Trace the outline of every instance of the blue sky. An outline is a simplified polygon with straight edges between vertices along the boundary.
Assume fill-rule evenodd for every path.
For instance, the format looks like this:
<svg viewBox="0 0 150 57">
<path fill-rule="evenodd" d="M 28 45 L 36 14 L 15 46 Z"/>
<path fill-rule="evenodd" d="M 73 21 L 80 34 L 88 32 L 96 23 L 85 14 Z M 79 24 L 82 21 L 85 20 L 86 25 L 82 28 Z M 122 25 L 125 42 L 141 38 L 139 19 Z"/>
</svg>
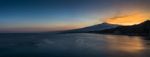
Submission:
<svg viewBox="0 0 150 57">
<path fill-rule="evenodd" d="M 63 30 L 79 28 L 91 25 L 97 24 L 103 22 L 103 19 L 114 15 L 117 11 L 117 8 L 114 6 L 122 2 L 128 3 L 129 2 L 135 2 L 135 0 L 134 1 L 128 0 L 122 0 L 124 1 L 116 0 L 0 0 L 0 32 L 35 32 L 48 31 L 52 31 Z"/>
</svg>

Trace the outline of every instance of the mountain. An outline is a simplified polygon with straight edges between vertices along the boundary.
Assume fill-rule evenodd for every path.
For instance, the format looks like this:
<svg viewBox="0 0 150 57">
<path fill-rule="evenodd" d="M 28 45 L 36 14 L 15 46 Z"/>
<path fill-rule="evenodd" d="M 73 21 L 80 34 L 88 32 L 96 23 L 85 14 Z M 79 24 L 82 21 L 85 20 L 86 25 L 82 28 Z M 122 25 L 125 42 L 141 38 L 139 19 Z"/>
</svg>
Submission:
<svg viewBox="0 0 150 57">
<path fill-rule="evenodd" d="M 109 34 L 124 35 L 130 35 L 145 36 L 149 36 L 150 34 L 150 21 L 149 20 L 144 22 L 143 23 L 130 26 L 124 26 L 118 25 L 114 25 L 106 23 L 99 24 L 87 27 L 78 29 L 71 30 L 65 31 L 62 32 L 65 33 L 94 33 Z"/>
<path fill-rule="evenodd" d="M 65 31 L 62 32 L 64 33 L 80 33 L 93 32 L 99 31 L 107 29 L 109 29 L 117 27 L 117 26 L 105 23 L 101 23 L 103 24 L 99 24 L 95 25 L 82 28 L 78 29 L 71 30 Z"/>
<path fill-rule="evenodd" d="M 150 21 L 149 20 L 142 23 L 137 25 L 127 26 L 119 26 L 115 28 L 102 30 L 101 31 L 97 31 L 96 33 L 100 33 L 109 34 L 114 34 L 127 35 L 132 35 L 145 36 L 149 36 L 150 34 Z"/>
</svg>

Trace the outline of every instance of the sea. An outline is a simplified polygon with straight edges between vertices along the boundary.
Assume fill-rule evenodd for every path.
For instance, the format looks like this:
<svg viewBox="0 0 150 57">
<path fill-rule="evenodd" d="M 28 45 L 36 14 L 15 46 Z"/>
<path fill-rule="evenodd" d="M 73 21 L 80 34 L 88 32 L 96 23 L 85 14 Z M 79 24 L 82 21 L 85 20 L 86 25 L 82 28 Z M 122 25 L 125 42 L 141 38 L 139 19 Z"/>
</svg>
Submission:
<svg viewBox="0 0 150 57">
<path fill-rule="evenodd" d="M 133 36 L 115 35 L 95 34 L 93 33 L 68 33 L 62 34 L 55 33 L 57 34 L 45 33 L 1 33 L 0 36 L 0 57 L 150 57 L 150 42 L 149 40 L 145 40 L 144 37 L 138 36 Z"/>
</svg>

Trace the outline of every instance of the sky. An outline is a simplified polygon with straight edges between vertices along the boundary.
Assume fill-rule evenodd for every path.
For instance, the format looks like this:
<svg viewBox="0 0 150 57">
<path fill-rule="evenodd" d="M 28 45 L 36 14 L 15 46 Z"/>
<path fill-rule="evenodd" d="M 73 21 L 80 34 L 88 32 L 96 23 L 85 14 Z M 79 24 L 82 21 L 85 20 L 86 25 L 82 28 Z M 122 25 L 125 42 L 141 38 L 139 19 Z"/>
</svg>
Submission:
<svg viewBox="0 0 150 57">
<path fill-rule="evenodd" d="M 129 25 L 141 23 L 149 18 L 148 9 L 148 0 L 0 0 L 0 32 L 34 32 L 53 31 L 57 31 L 73 29 L 80 28 L 93 25 L 98 24 L 105 22 L 112 24 Z M 127 16 L 125 17 L 114 17 L 116 16 Z M 131 18 L 132 20 L 136 20 L 135 21 L 131 21 Z M 129 23 L 130 20 L 131 22 Z"/>
</svg>

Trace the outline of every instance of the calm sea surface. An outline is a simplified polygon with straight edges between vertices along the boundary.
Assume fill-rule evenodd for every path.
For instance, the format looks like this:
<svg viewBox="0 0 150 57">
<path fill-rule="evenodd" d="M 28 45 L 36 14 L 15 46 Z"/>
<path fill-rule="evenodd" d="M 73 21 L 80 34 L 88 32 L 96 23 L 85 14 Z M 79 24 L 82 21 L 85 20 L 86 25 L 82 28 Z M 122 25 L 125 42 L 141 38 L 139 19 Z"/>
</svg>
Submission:
<svg viewBox="0 0 150 57">
<path fill-rule="evenodd" d="M 105 35 L 97 34 L 81 33 L 78 33 L 74 34 L 0 34 L 0 57 L 150 57 L 150 41 L 148 40 L 143 40 L 143 37 L 135 36 L 130 36 L 112 35 Z"/>
</svg>

